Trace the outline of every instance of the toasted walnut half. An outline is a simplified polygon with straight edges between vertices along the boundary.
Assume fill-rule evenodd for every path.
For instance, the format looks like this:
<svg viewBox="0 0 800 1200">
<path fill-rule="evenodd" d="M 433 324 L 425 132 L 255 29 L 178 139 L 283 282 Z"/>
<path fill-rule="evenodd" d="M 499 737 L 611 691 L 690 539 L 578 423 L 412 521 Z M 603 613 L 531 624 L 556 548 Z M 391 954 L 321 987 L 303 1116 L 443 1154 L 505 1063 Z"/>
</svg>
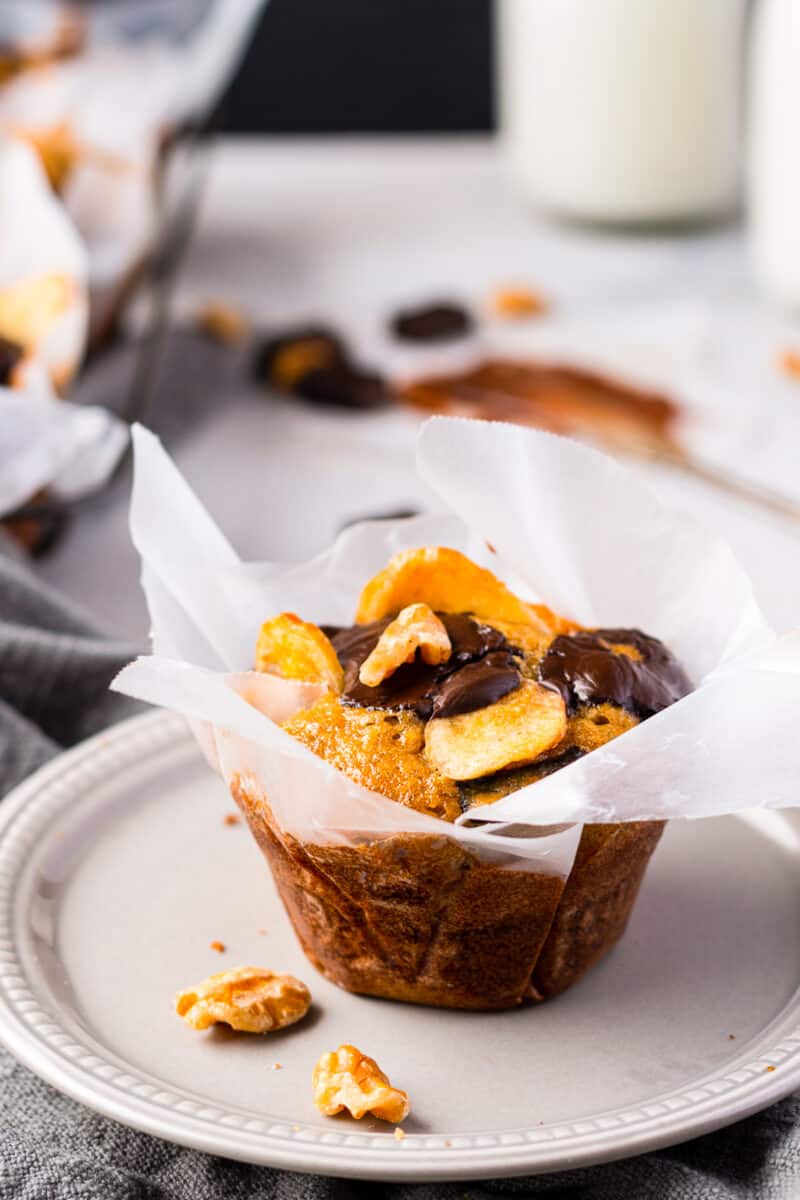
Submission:
<svg viewBox="0 0 800 1200">
<path fill-rule="evenodd" d="M 566 708 L 560 694 L 529 680 L 523 680 L 518 688 L 490 706 L 455 716 L 431 719 L 425 727 L 425 756 L 447 779 L 470 780 L 507 768 L 532 762 L 561 741 L 567 730 Z"/>
<path fill-rule="evenodd" d="M 363 662 L 359 671 L 359 680 L 364 685 L 374 687 L 396 671 L 399 666 L 414 661 L 415 653 L 419 649 L 422 660 L 430 665 L 437 665 L 447 661 L 452 651 L 451 642 L 444 624 L 427 604 L 417 603 L 405 607 L 383 632 L 373 650 Z"/>
<path fill-rule="evenodd" d="M 318 626 L 302 620 L 293 613 L 284 613 L 262 624 L 256 647 L 256 670 L 268 672 L 276 669 L 283 677 L 312 682 L 324 682 L 337 692 L 341 691 L 343 684 L 343 670 L 330 641 Z"/>
<path fill-rule="evenodd" d="M 211 975 L 195 988 L 178 993 L 175 999 L 176 1012 L 193 1028 L 203 1030 L 216 1023 L 227 1024 L 236 1030 L 252 1033 L 265 1033 L 280 1029 L 299 1021 L 307 1012 L 311 1003 L 311 995 L 305 984 L 290 975 L 275 974 L 267 970 L 251 967 L 242 967 Z"/>
<path fill-rule="evenodd" d="M 346 1110 L 357 1120 L 369 1113 L 393 1123 L 403 1121 L 410 1111 L 408 1095 L 403 1091 L 392 1087 L 388 1078 L 381 1070 L 375 1061 L 350 1044 L 343 1044 L 334 1052 L 325 1052 L 315 1066 L 312 1080 L 315 1104 L 324 1115 L 332 1116 Z"/>
<path fill-rule="evenodd" d="M 356 613 L 356 622 L 362 624 L 393 615 L 413 602 L 425 602 L 432 610 L 453 613 L 467 612 L 490 622 L 493 618 L 510 622 L 537 623 L 541 620 L 532 607 L 518 598 L 488 570 L 480 567 L 458 551 L 451 548 L 430 546 L 399 552 L 362 590 Z"/>
</svg>

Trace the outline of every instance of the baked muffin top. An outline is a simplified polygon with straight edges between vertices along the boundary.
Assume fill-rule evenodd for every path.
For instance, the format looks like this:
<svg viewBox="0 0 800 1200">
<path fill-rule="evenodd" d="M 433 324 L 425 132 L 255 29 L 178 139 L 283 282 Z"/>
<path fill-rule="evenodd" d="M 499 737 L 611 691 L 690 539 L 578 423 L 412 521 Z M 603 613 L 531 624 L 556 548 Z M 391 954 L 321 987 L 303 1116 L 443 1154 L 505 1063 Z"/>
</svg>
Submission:
<svg viewBox="0 0 800 1200">
<path fill-rule="evenodd" d="M 362 590 L 352 627 L 314 626 L 287 612 L 264 623 L 257 643 L 256 668 L 293 678 L 326 682 L 328 693 L 284 723 L 286 731 L 362 785 L 408 807 L 451 821 L 473 806 L 493 801 L 578 759 L 689 693 L 692 685 L 680 664 L 662 642 L 636 629 L 584 629 L 543 606 L 523 602 L 490 572 L 449 547 L 425 547 L 398 553 Z"/>
</svg>

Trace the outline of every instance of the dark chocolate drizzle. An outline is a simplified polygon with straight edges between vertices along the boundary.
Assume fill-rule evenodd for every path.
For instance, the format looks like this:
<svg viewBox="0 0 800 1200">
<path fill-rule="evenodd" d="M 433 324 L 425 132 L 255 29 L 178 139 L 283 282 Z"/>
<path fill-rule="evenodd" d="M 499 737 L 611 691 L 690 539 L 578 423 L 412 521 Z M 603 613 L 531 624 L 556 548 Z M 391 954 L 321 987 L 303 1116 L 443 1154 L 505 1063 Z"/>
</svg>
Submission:
<svg viewBox="0 0 800 1200">
<path fill-rule="evenodd" d="M 570 714 L 581 705 L 609 702 L 625 709 L 641 719 L 652 716 L 692 691 L 692 685 L 681 665 L 662 642 L 635 629 L 600 629 L 555 637 L 540 665 L 539 674 L 542 683 L 559 691 Z M 631 646 L 637 654 L 637 658 L 613 651 L 613 644 Z"/>
<path fill-rule="evenodd" d="M 521 676 L 515 650 L 501 632 L 464 614 L 439 614 L 450 638 L 453 652 L 445 664 L 430 666 L 418 660 L 400 667 L 377 687 L 368 687 L 359 681 L 359 670 L 392 618 L 347 628 L 321 627 L 330 638 L 345 672 L 342 703 L 364 707 L 414 711 L 422 718 L 453 716 L 488 706 L 520 686 Z"/>
</svg>

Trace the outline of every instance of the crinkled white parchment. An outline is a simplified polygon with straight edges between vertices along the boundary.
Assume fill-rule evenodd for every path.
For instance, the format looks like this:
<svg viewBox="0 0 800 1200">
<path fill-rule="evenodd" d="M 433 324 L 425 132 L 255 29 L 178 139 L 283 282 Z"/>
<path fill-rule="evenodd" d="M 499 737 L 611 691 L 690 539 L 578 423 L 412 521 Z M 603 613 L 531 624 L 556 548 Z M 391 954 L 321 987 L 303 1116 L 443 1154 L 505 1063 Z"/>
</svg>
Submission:
<svg viewBox="0 0 800 1200">
<path fill-rule="evenodd" d="M 166 36 L 139 36 L 123 40 L 112 10 L 91 13 L 89 43 L 78 54 L 21 72 L 0 90 L 0 130 L 31 135 L 66 127 L 81 150 L 62 188 L 63 205 L 88 246 L 92 284 L 112 285 L 146 253 L 157 231 L 160 201 L 155 184 L 164 137 L 185 122 L 203 117 L 220 94 L 261 8 L 261 0 L 239 0 L 234 4 L 211 4 L 190 37 L 171 40 Z"/>
<path fill-rule="evenodd" d="M 35 380 L 43 367 L 54 380 L 66 380 L 75 373 L 83 357 L 88 331 L 87 255 L 78 233 L 51 188 L 35 152 L 25 143 L 0 136 L 0 290 L 47 275 L 62 274 L 72 283 L 73 292 L 68 307 L 53 323 L 33 355 L 23 366 L 24 381 Z"/>
<path fill-rule="evenodd" d="M 24 504 L 43 488 L 49 488 L 54 496 L 63 500 L 73 500 L 97 490 L 107 481 L 128 443 L 128 427 L 117 417 L 100 406 L 79 406 L 56 398 L 43 378 L 38 385 L 19 390 L 0 387 L 0 516 L 6 515 Z"/>
<path fill-rule="evenodd" d="M 563 871 L 571 861 L 579 826 L 543 835 L 542 827 L 569 823 L 705 816 L 751 807 L 792 805 L 800 753 L 790 730 L 800 695 L 800 637 L 776 638 L 757 609 L 749 580 L 725 543 L 664 506 L 617 462 L 575 442 L 515 426 L 434 417 L 420 431 L 417 468 L 451 511 L 407 520 L 366 522 L 345 531 L 328 551 L 305 564 L 242 564 L 151 433 L 136 428 L 131 531 L 141 559 L 157 657 L 140 659 L 119 673 L 114 688 L 183 713 L 192 720 L 208 758 L 228 780 L 237 771 L 251 774 L 262 784 L 281 823 L 307 837 L 351 840 L 387 831 L 434 829 L 540 869 Z M 685 665 L 698 688 L 692 695 L 551 777 L 480 809 L 481 826 L 461 829 L 420 814 L 362 789 L 288 736 L 270 719 L 309 702 L 304 686 L 248 672 L 258 627 L 267 616 L 289 609 L 317 622 L 350 623 L 361 587 L 399 549 L 433 543 L 454 546 L 492 568 L 526 598 L 540 600 L 588 625 L 636 626 L 665 640 Z M 530 827 L 528 837 L 509 836 L 508 823 Z"/>
</svg>

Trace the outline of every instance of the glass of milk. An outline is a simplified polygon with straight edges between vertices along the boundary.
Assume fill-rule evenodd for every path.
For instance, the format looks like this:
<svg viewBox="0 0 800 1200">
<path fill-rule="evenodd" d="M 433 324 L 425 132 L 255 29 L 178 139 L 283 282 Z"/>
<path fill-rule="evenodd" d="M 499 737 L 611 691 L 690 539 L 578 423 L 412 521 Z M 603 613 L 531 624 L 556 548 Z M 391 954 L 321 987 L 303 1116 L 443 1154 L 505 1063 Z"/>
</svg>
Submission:
<svg viewBox="0 0 800 1200">
<path fill-rule="evenodd" d="M 572 218 L 618 223 L 689 222 L 719 216 L 735 209 L 739 189 L 743 36 L 747 0 L 499 0 L 498 74 L 501 126 L 514 175 L 523 193 L 542 207 Z"/>
</svg>

